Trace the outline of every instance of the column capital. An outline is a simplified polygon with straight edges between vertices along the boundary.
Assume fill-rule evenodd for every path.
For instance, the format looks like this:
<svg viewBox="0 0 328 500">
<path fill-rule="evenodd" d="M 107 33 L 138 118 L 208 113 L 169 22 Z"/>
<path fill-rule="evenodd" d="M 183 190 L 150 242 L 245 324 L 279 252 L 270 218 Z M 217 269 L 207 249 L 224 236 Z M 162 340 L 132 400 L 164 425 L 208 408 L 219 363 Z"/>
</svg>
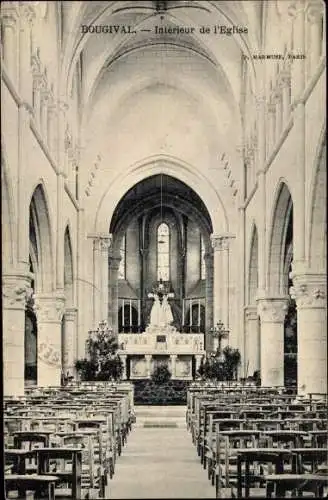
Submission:
<svg viewBox="0 0 328 500">
<path fill-rule="evenodd" d="M 65 310 L 65 295 L 41 294 L 36 294 L 35 297 L 35 310 L 38 320 L 42 323 L 56 323 L 61 321 Z"/>
<path fill-rule="evenodd" d="M 272 96 L 270 101 L 267 104 L 267 112 L 271 114 L 274 114 L 276 110 L 275 102 L 274 101 L 273 96 Z"/>
<path fill-rule="evenodd" d="M 306 15 L 307 19 L 311 24 L 318 23 L 319 23 L 323 14 L 323 5 L 321 1 L 319 0 L 308 0 L 308 2 L 306 8 Z"/>
<path fill-rule="evenodd" d="M 36 17 L 36 15 L 35 6 L 33 5 L 35 2 L 26 1 L 22 1 L 21 3 L 20 1 L 20 9 L 23 16 L 22 18 L 28 22 L 30 25 Z"/>
<path fill-rule="evenodd" d="M 87 237 L 92 239 L 93 241 L 94 248 L 103 252 L 107 252 L 111 247 L 112 245 L 113 235 L 108 233 L 92 233 L 87 236 Z"/>
<path fill-rule="evenodd" d="M 214 251 L 227 250 L 229 247 L 229 240 L 235 237 L 234 235 L 227 233 L 223 234 L 211 234 L 210 239 L 211 239 L 212 247 Z"/>
<path fill-rule="evenodd" d="M 287 10 L 288 14 L 288 15 L 291 19 L 295 19 L 301 12 L 304 12 L 305 8 L 305 4 L 304 0 L 290 0 L 289 3 Z"/>
<path fill-rule="evenodd" d="M 1 19 L 4 26 L 12 28 L 16 28 L 15 27 L 19 18 L 18 3 L 19 2 L 2 2 L 1 9 Z"/>
<path fill-rule="evenodd" d="M 291 297 L 295 299 L 298 308 L 326 308 L 327 288 L 327 279 L 325 274 L 308 273 L 302 274 L 298 274 L 290 273 L 293 280 L 293 285 L 290 289 Z"/>
<path fill-rule="evenodd" d="M 284 321 L 288 308 L 289 297 L 267 297 L 263 298 L 257 298 L 258 315 L 260 316 L 262 322 L 273 323 L 281 323 Z"/>
<path fill-rule="evenodd" d="M 247 321 L 257 320 L 258 316 L 258 307 L 255 305 L 249 305 L 245 307 L 245 316 Z"/>
<path fill-rule="evenodd" d="M 6 309 L 25 309 L 28 293 L 30 289 L 31 279 L 31 274 L 21 275 L 10 274 L 6 274 L 2 276 L 2 287 L 3 307 Z"/>
<path fill-rule="evenodd" d="M 64 312 L 65 320 L 66 321 L 75 321 L 75 320 L 77 316 L 78 309 L 74 307 L 70 307 L 72 308 L 66 308 Z"/>
</svg>

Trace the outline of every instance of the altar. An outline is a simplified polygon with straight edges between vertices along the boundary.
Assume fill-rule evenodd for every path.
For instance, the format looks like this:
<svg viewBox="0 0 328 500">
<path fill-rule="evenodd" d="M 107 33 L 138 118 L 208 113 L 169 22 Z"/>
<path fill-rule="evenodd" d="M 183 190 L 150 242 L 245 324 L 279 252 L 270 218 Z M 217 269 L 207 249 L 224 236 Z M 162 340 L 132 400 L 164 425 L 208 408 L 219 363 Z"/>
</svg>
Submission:
<svg viewBox="0 0 328 500">
<path fill-rule="evenodd" d="M 202 358 L 205 354 L 204 333 L 181 333 L 172 325 L 173 317 L 169 300 L 174 296 L 160 279 L 157 287 L 147 296 L 154 300 L 147 328 L 141 333 L 118 333 L 119 349 L 118 353 L 123 363 L 123 379 L 146 379 L 150 378 L 157 364 L 166 364 L 170 370 L 172 379 L 178 379 L 191 380 L 199 367 Z"/>
<path fill-rule="evenodd" d="M 124 378 L 127 378 L 127 371 L 129 371 L 129 379 L 135 379 L 150 378 L 153 371 L 156 365 L 162 363 L 166 363 L 172 375 L 172 379 L 180 379 L 189 380 L 193 378 L 193 373 L 198 369 L 203 355 L 205 355 L 204 344 L 204 333 L 195 334 L 171 332 L 164 329 L 155 333 L 127 334 L 123 333 L 119 334 L 118 339 L 120 347 L 119 354 L 124 366 Z M 129 364 L 129 370 L 126 369 Z"/>
</svg>

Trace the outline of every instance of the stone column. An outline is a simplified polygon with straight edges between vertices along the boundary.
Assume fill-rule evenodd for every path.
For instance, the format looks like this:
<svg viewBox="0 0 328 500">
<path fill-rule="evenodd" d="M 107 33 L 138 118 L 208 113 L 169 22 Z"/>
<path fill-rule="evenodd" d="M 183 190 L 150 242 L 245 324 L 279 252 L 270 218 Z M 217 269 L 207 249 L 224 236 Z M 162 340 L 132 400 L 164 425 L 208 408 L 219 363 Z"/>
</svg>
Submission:
<svg viewBox="0 0 328 500">
<path fill-rule="evenodd" d="M 41 93 L 41 104 L 40 125 L 41 125 L 40 130 L 45 144 L 49 143 L 48 142 L 48 135 L 47 137 L 48 131 L 48 92 L 45 88 Z"/>
<path fill-rule="evenodd" d="M 152 355 L 148 354 L 145 355 L 146 365 L 146 370 L 147 378 L 150 378 L 151 376 L 151 365 Z"/>
<path fill-rule="evenodd" d="M 275 105 L 273 102 L 269 102 L 267 106 L 268 131 L 267 152 L 267 156 L 269 156 L 274 148 L 276 139 L 275 134 L 276 130 L 275 119 Z"/>
<path fill-rule="evenodd" d="M 111 255 L 109 258 L 110 279 L 109 283 L 110 293 L 110 298 L 109 302 L 110 306 L 109 317 L 111 317 L 111 322 L 113 330 L 117 335 L 118 331 L 118 272 L 121 258 L 120 255 Z"/>
<path fill-rule="evenodd" d="M 290 72 L 284 69 L 280 75 L 280 84 L 282 95 L 282 124 L 283 128 L 286 126 L 290 117 L 291 109 L 291 93 L 290 84 L 291 86 Z"/>
<path fill-rule="evenodd" d="M 25 359 L 24 345 L 25 329 L 25 309 L 27 289 L 30 287 L 31 279 L 29 275 L 3 274 L 2 279 L 3 335 L 3 378 L 4 384 L 3 388 L 5 396 L 20 396 L 24 395 L 24 381 Z"/>
<path fill-rule="evenodd" d="M 292 29 L 293 31 L 293 52 L 297 54 L 305 54 L 305 24 L 304 20 L 305 14 L 304 6 L 305 4 L 303 0 L 295 0 L 290 5 L 288 9 L 289 16 L 291 17 L 293 25 Z M 304 90 L 305 80 L 305 59 L 296 59 L 292 60 L 291 69 L 292 100 L 293 102 L 298 99 Z"/>
<path fill-rule="evenodd" d="M 109 321 L 108 314 L 108 296 L 109 274 L 109 267 L 108 262 L 109 252 L 112 242 L 112 234 L 102 235 L 100 238 L 100 266 L 99 266 L 101 274 L 101 318 Z"/>
<path fill-rule="evenodd" d="M 38 386 L 44 387 L 51 386 L 59 386 L 61 383 L 61 363 L 62 353 L 61 330 L 61 321 L 63 316 L 65 300 L 64 296 L 44 295 L 39 294 L 35 298 L 35 306 L 37 319 L 38 331 Z"/>
<path fill-rule="evenodd" d="M 298 367 L 298 392 L 301 394 L 308 393 L 327 393 L 327 295 L 327 283 L 325 274 L 313 274 L 309 272 L 302 274 L 297 274 L 292 272 L 293 286 L 291 289 L 291 296 L 296 299 L 297 309 Z"/>
<path fill-rule="evenodd" d="M 282 97 L 281 90 L 278 84 L 278 86 L 275 90 L 274 94 L 275 112 L 275 135 L 276 141 L 279 140 L 280 136 L 282 132 Z"/>
<path fill-rule="evenodd" d="M 76 330 L 77 322 L 77 308 L 69 308 L 65 310 L 64 317 L 64 336 L 62 340 L 63 344 L 62 346 L 63 358 L 63 370 L 65 374 L 68 372 L 75 375 L 75 370 L 74 363 L 77 358 L 77 328 Z"/>
<path fill-rule="evenodd" d="M 222 319 L 222 287 L 223 283 L 222 270 L 222 240 L 221 236 L 217 235 L 211 235 L 211 239 L 213 250 L 213 301 L 213 319 L 214 325 Z"/>
<path fill-rule="evenodd" d="M 318 65 L 321 56 L 322 42 L 322 37 L 321 26 L 323 15 L 323 4 L 319 1 L 313 1 L 308 3 L 307 8 L 307 19 L 310 25 L 310 75 L 313 75 Z"/>
<path fill-rule="evenodd" d="M 171 369 L 172 377 L 170 378 L 175 379 L 176 377 L 176 364 L 177 356 L 176 354 L 172 354 L 170 355 L 171 363 Z"/>
<path fill-rule="evenodd" d="M 245 346 L 245 376 L 252 376 L 255 370 L 260 370 L 260 347 L 261 343 L 259 326 L 258 319 L 257 306 L 256 305 L 252 306 L 247 306 L 245 309 L 246 333 Z"/>
<path fill-rule="evenodd" d="M 122 376 L 122 380 L 127 380 L 127 355 L 125 354 L 120 354 L 119 356 L 122 362 L 123 367 Z"/>
<path fill-rule="evenodd" d="M 51 103 L 48 108 L 48 127 L 47 131 L 48 143 L 48 147 L 51 154 L 55 161 L 57 158 L 57 122 L 57 109 L 55 104 Z"/>
<path fill-rule="evenodd" d="M 202 357 L 202 355 L 195 355 L 195 362 L 196 360 L 195 367 L 195 371 L 197 374 L 198 369 L 200 368 Z"/>
<path fill-rule="evenodd" d="M 17 82 L 17 58 L 18 50 L 17 52 L 18 26 L 18 19 L 19 15 L 18 8 L 18 3 L 14 2 L 3 2 L 1 9 L 2 37 L 3 57 L 4 65 L 9 75 L 13 82 Z"/>
<path fill-rule="evenodd" d="M 209 252 L 211 253 L 206 253 L 204 257 L 206 266 L 206 288 L 205 292 L 206 296 L 205 323 L 205 349 L 209 351 L 212 347 L 211 343 L 212 341 L 209 335 L 209 331 L 213 326 L 214 322 L 213 321 L 213 280 L 214 276 L 213 269 L 213 252 Z"/>
<path fill-rule="evenodd" d="M 32 102 L 32 91 L 33 81 L 31 67 L 31 58 L 32 54 L 31 47 L 31 37 L 32 23 L 35 16 L 35 9 L 32 2 L 28 2 L 20 2 L 20 22 L 19 45 L 19 87 L 20 95 L 24 102 L 31 106 Z"/>
<path fill-rule="evenodd" d="M 66 180 L 68 176 L 68 165 L 67 158 L 65 137 L 67 121 L 66 115 L 68 110 L 68 105 L 64 97 L 58 101 L 58 117 L 57 124 L 58 128 L 57 132 L 58 138 L 58 165 L 59 168 L 63 173 Z"/>
<path fill-rule="evenodd" d="M 261 366 L 261 382 L 262 386 L 284 386 L 284 321 L 288 306 L 288 298 L 280 297 L 270 297 L 268 298 L 262 298 L 258 299 L 258 311 L 261 321 L 261 348 L 260 352 Z"/>
</svg>

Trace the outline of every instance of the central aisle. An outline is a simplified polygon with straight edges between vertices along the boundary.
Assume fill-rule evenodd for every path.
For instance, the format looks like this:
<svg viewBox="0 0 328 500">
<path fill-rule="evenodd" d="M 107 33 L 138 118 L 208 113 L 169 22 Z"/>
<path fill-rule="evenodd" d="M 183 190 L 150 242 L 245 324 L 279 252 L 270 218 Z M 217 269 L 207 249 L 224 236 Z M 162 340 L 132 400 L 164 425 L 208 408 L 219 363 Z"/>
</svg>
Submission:
<svg viewBox="0 0 328 500">
<path fill-rule="evenodd" d="M 202 467 L 194 446 L 191 441 L 191 435 L 187 432 L 185 422 L 185 407 L 156 407 L 144 409 L 136 407 L 137 422 L 129 436 L 127 444 L 117 462 L 115 474 L 109 485 L 109 498 L 117 499 L 166 498 L 215 498 L 215 490 L 207 479 L 207 473 Z M 162 427 L 150 427 L 155 424 Z"/>
</svg>

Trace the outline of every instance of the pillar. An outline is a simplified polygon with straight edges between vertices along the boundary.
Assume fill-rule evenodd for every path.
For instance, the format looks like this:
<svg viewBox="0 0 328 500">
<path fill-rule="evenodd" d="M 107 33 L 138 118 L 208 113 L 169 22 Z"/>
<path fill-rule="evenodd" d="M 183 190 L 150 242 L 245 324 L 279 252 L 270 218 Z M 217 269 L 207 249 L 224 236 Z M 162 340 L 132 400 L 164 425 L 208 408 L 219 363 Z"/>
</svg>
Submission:
<svg viewBox="0 0 328 500">
<path fill-rule="evenodd" d="M 176 364 L 177 356 L 176 354 L 172 354 L 170 355 L 171 363 L 171 371 L 172 377 L 170 378 L 175 379 L 176 377 Z"/>
<path fill-rule="evenodd" d="M 122 362 L 122 368 L 123 366 L 122 375 L 122 380 L 127 380 L 127 355 L 125 354 L 120 354 L 119 356 Z"/>
<path fill-rule="evenodd" d="M 3 336 L 3 391 L 5 396 L 20 396 L 24 395 L 24 382 L 25 360 L 24 344 L 25 330 L 25 310 L 27 289 L 30 287 L 31 279 L 29 275 L 2 274 L 2 278 Z"/>
<path fill-rule="evenodd" d="M 32 2 L 20 2 L 20 21 L 19 44 L 19 90 L 22 100 L 30 106 L 32 103 L 32 93 L 33 81 L 31 67 L 31 58 L 32 54 L 31 47 L 31 39 L 32 23 L 35 17 L 35 9 Z"/>
<path fill-rule="evenodd" d="M 282 127 L 284 128 L 287 124 L 289 120 L 290 116 L 291 108 L 291 101 L 290 78 L 290 73 L 287 69 L 282 71 L 280 75 L 280 83 L 282 99 Z"/>
<path fill-rule="evenodd" d="M 221 252 L 222 248 L 222 238 L 218 235 L 211 235 L 211 239 L 213 250 L 213 319 L 214 325 L 221 320 L 222 310 L 222 256 Z"/>
<path fill-rule="evenodd" d="M 262 298 L 258 299 L 258 311 L 261 321 L 261 331 L 260 335 L 261 343 L 260 355 L 261 363 L 261 385 L 267 387 L 284 385 L 284 321 L 288 306 L 288 298 L 282 297 L 271 297 L 269 298 Z"/>
<path fill-rule="evenodd" d="M 276 141 L 279 140 L 280 136 L 282 132 L 282 99 L 281 90 L 279 86 L 278 86 L 275 91 L 274 95 L 275 109 L 275 135 Z"/>
<path fill-rule="evenodd" d="M 2 39 L 3 57 L 4 64 L 9 76 L 13 82 L 17 83 L 17 56 L 18 52 L 17 50 L 18 28 L 18 18 L 19 14 L 16 2 L 3 2 L 1 8 Z"/>
<path fill-rule="evenodd" d="M 147 378 L 150 378 L 151 376 L 151 365 L 152 355 L 148 354 L 145 355 L 146 365 L 146 372 Z"/>
<path fill-rule="evenodd" d="M 197 373 L 200 367 L 203 355 L 195 355 L 195 372 Z"/>
<path fill-rule="evenodd" d="M 268 137 L 267 144 L 267 155 L 268 157 L 271 153 L 275 145 L 276 140 L 275 131 L 276 133 L 275 116 L 275 105 L 273 102 L 269 102 L 267 106 L 268 132 L 267 139 Z"/>
<path fill-rule="evenodd" d="M 111 323 L 114 333 L 118 334 L 118 272 L 121 258 L 120 255 L 114 255 L 109 256 L 109 267 L 110 273 L 109 288 L 110 292 L 109 305 L 109 316 L 111 319 Z"/>
<path fill-rule="evenodd" d="M 33 79 L 33 92 L 34 96 L 33 101 L 34 117 L 35 123 L 38 129 L 40 129 L 41 121 L 41 90 L 42 84 L 39 77 L 35 76 Z"/>
<path fill-rule="evenodd" d="M 307 21 L 309 22 L 310 40 L 310 45 L 309 49 L 310 57 L 310 76 L 313 75 L 318 65 L 321 56 L 322 46 L 322 26 L 323 10 L 323 6 L 320 1 L 313 1 L 308 4 L 307 9 Z"/>
<path fill-rule="evenodd" d="M 253 375 L 254 371 L 260 370 L 260 347 L 261 343 L 260 338 L 260 331 L 259 327 L 258 318 L 257 306 L 256 305 L 252 306 L 247 306 L 245 309 L 246 333 L 245 346 L 245 377 Z"/>
<path fill-rule="evenodd" d="M 108 262 L 109 250 L 111 246 L 112 240 L 112 234 L 102 235 L 100 241 L 100 258 L 101 280 L 101 318 L 109 321 L 108 314 L 108 295 L 109 273 Z"/>
<path fill-rule="evenodd" d="M 58 159 L 56 158 L 57 152 L 57 110 L 56 106 L 53 103 L 49 105 L 48 110 L 48 124 L 47 122 L 48 127 L 47 131 L 48 143 L 48 147 L 50 152 L 52 156 L 55 161 Z"/>
<path fill-rule="evenodd" d="M 64 315 L 64 335 L 62 340 L 63 344 L 62 346 L 63 356 L 63 366 L 62 368 L 65 375 L 68 371 L 70 375 L 75 374 L 75 370 L 74 363 L 77 358 L 76 345 L 77 327 L 77 308 L 66 308 Z"/>
<path fill-rule="evenodd" d="M 206 296 L 205 319 L 205 350 L 212 350 L 211 339 L 209 336 L 209 331 L 213 326 L 213 280 L 214 276 L 213 269 L 213 252 L 205 254 L 204 258 L 206 267 L 206 279 L 205 292 Z"/>
<path fill-rule="evenodd" d="M 327 312 L 326 308 L 327 304 L 327 287 L 326 274 L 312 274 L 309 272 L 301 274 L 297 274 L 293 271 L 292 273 L 293 285 L 291 292 L 292 297 L 295 298 L 297 307 L 297 323 L 298 353 L 297 363 L 298 367 L 298 393 L 302 394 L 317 393 L 327 393 Z"/>
<path fill-rule="evenodd" d="M 304 19 L 305 15 L 304 8 L 305 4 L 303 0 L 294 0 L 289 7 L 288 12 L 293 24 L 292 31 L 293 29 L 293 53 L 298 54 L 305 54 L 305 24 Z M 305 59 L 296 59 L 292 60 L 291 67 L 292 102 L 298 99 L 304 90 L 305 80 Z"/>
<path fill-rule="evenodd" d="M 48 93 L 46 89 L 41 92 L 41 112 L 40 121 L 41 125 L 40 130 L 45 144 L 49 143 L 48 142 L 48 96 L 49 98 Z"/>
<path fill-rule="evenodd" d="M 62 353 L 61 330 L 61 323 L 64 311 L 65 300 L 64 296 L 58 296 L 42 294 L 35 296 L 35 306 L 37 319 L 38 333 L 38 343 L 37 347 L 38 351 L 38 386 L 44 387 L 51 386 L 59 386 L 61 383 L 61 363 Z"/>
</svg>

